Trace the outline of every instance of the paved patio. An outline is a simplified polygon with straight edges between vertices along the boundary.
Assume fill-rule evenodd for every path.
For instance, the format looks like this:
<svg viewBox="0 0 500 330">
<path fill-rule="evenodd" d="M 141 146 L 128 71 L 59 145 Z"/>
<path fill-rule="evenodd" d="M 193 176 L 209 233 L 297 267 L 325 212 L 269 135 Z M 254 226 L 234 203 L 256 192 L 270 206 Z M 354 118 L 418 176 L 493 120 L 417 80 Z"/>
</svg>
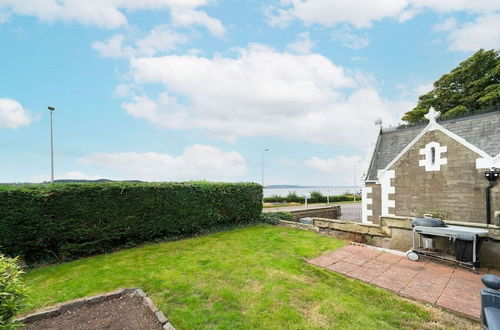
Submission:
<svg viewBox="0 0 500 330">
<path fill-rule="evenodd" d="M 391 253 L 381 252 L 368 247 L 356 245 L 347 245 L 347 246 L 308 261 L 310 263 L 378 286 L 395 292 L 406 297 L 430 303 L 476 318 L 480 318 L 480 290 L 483 286 L 480 280 L 482 275 L 489 269 L 481 269 L 481 275 L 475 274 L 471 271 L 451 265 L 432 261 L 422 257 L 418 262 L 409 261 L 406 257 L 399 256 Z"/>
</svg>

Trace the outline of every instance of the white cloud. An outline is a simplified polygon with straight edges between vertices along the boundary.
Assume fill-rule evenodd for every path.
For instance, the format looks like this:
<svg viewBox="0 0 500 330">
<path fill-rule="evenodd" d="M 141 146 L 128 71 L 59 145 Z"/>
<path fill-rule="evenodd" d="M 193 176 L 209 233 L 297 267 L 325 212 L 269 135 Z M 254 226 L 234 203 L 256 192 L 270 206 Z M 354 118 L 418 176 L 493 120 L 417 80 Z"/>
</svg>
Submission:
<svg viewBox="0 0 500 330">
<path fill-rule="evenodd" d="M 20 127 L 29 125 L 35 119 L 28 110 L 24 109 L 20 103 L 15 100 L 8 98 L 0 98 L 0 128 L 15 129 Z"/>
<path fill-rule="evenodd" d="M 245 49 L 241 49 L 235 58 L 217 56 L 208 58 L 191 55 L 131 59 L 132 76 L 137 84 L 162 84 L 165 89 L 156 100 L 144 95 L 137 95 L 123 105 L 126 111 L 137 118 L 144 118 L 159 126 L 177 129 L 204 128 L 215 136 L 232 142 L 242 136 L 273 136 L 332 145 L 364 146 L 370 142 L 369 129 L 375 119 L 381 117 L 386 122 L 396 122 L 402 113 L 410 109 L 412 102 L 391 102 L 381 97 L 364 74 L 346 72 L 342 67 L 335 65 L 327 58 L 318 54 L 307 54 L 299 55 L 279 52 L 269 47 L 261 45 L 251 45 Z"/>
<path fill-rule="evenodd" d="M 122 57 L 145 56 L 153 56 L 159 53 L 165 53 L 174 49 L 180 44 L 186 43 L 189 41 L 187 37 L 179 33 L 173 31 L 166 26 L 162 25 L 153 28 L 145 37 L 135 39 L 134 46 L 124 46 L 125 37 L 120 34 L 115 35 L 103 42 L 99 41 L 93 43 L 91 47 L 99 52 L 102 57 L 108 57 L 113 58 Z"/>
<path fill-rule="evenodd" d="M 0 12 L 0 24 L 8 22 L 10 18 L 10 15 L 9 14 L 4 12 Z"/>
<path fill-rule="evenodd" d="M 152 152 L 144 153 L 127 152 L 121 153 L 97 153 L 86 156 L 78 160 L 85 165 L 97 165 L 114 171 L 122 179 L 136 179 L 148 181 L 173 181 L 196 180 L 211 180 L 216 181 L 237 179 L 246 172 L 246 161 L 242 155 L 235 151 L 225 152 L 213 146 L 201 145 L 193 145 L 185 148 L 182 154 L 176 157 L 168 154 L 156 153 Z"/>
<path fill-rule="evenodd" d="M 361 170 L 361 165 L 362 159 L 358 156 L 346 156 L 340 155 L 330 158 L 322 159 L 318 157 L 311 157 L 304 162 L 305 165 L 323 176 L 323 181 L 333 182 L 337 185 L 352 185 L 354 182 L 354 176 L 356 173 L 356 184 L 360 184 L 360 179 L 362 175 Z"/>
<path fill-rule="evenodd" d="M 435 31 L 449 31 L 455 29 L 458 25 L 457 20 L 453 17 L 451 17 L 437 24 L 433 27 Z"/>
<path fill-rule="evenodd" d="M 137 40 L 136 44 L 139 54 L 149 56 L 153 56 L 158 52 L 162 52 L 169 51 L 176 48 L 177 45 L 182 44 L 188 42 L 188 38 L 181 34 L 175 32 L 165 26 L 157 26 L 151 30 L 147 36 L 141 39 Z"/>
<path fill-rule="evenodd" d="M 221 21 L 215 18 L 211 17 L 204 12 L 199 10 L 195 10 L 190 8 L 182 8 L 176 7 L 171 9 L 171 14 L 173 23 L 178 26 L 201 25 L 206 27 L 212 35 L 217 37 L 221 37 L 225 34 L 225 29 Z"/>
<path fill-rule="evenodd" d="M 282 27 L 282 28 L 286 27 L 293 21 L 294 17 L 290 10 L 283 9 L 272 6 L 265 6 L 264 9 L 264 13 L 267 22 L 270 26 L 275 27 Z"/>
<path fill-rule="evenodd" d="M 395 19 L 401 22 L 407 21 L 419 13 L 428 10 L 441 13 L 464 11 L 469 13 L 480 14 L 490 13 L 500 9 L 500 1 L 484 0 L 390 0 L 352 0 L 348 1 L 342 0 L 281 0 L 281 7 L 266 7 L 265 11 L 269 25 L 280 26 L 286 25 L 294 18 L 298 19 L 307 25 L 312 24 L 320 24 L 326 26 L 332 26 L 345 23 L 357 28 L 364 28 L 372 26 L 374 22 L 386 19 Z"/>
<path fill-rule="evenodd" d="M 343 47 L 353 49 L 359 49 L 367 47 L 370 43 L 367 37 L 352 33 L 348 27 L 344 26 L 345 27 L 333 33 L 332 40 L 340 42 Z"/>
<path fill-rule="evenodd" d="M 419 8 L 426 8 L 440 13 L 458 11 L 465 11 L 473 13 L 486 13 L 497 10 L 500 10 L 500 2 L 493 0 L 439 0 L 413 0 L 409 1 L 412 6 Z"/>
<path fill-rule="evenodd" d="M 122 11 L 130 11 L 172 8 L 194 8 L 208 4 L 209 0 L 21 0 L 0 0 L 0 10 L 4 9 L 9 13 L 24 15 L 34 16 L 43 22 L 52 22 L 57 21 L 76 22 L 87 25 L 93 25 L 105 28 L 116 28 L 127 24 L 127 18 Z"/>
<path fill-rule="evenodd" d="M 418 96 L 425 94 L 429 92 L 434 89 L 433 83 L 421 83 L 414 87 L 413 92 Z"/>
<path fill-rule="evenodd" d="M 98 51 L 102 57 L 110 58 L 115 57 L 120 57 L 127 56 L 128 50 L 123 48 L 123 42 L 125 38 L 123 35 L 115 35 L 103 42 L 97 41 L 92 44 L 92 48 Z"/>
<path fill-rule="evenodd" d="M 408 4 L 408 0 L 353 0 L 349 1 L 339 0 L 286 0 L 281 2 L 289 8 L 286 12 L 278 11 L 281 17 L 285 17 L 290 16 L 298 18 L 306 24 L 318 23 L 327 26 L 333 26 L 340 23 L 348 23 L 359 28 L 366 27 L 370 27 L 375 21 L 390 17 L 397 18 L 402 11 Z M 273 18 L 270 18 L 271 23 Z"/>
<path fill-rule="evenodd" d="M 453 50 L 464 51 L 476 51 L 482 48 L 489 49 L 493 48 L 495 49 L 499 47 L 500 43 L 500 14 L 488 14 L 477 18 L 474 22 L 467 23 L 455 29 L 450 29 L 448 37 L 450 44 L 449 48 Z"/>
<path fill-rule="evenodd" d="M 295 165 L 296 162 L 294 160 L 283 157 L 280 157 L 278 160 L 278 162 L 280 165 L 288 167 L 291 166 Z"/>
<path fill-rule="evenodd" d="M 287 45 L 287 49 L 296 52 L 300 54 L 305 54 L 310 53 L 312 49 L 315 45 L 314 41 L 311 40 L 309 36 L 309 32 L 302 32 L 304 33 L 300 33 L 297 37 L 297 40 Z"/>
<path fill-rule="evenodd" d="M 418 100 L 418 97 L 431 91 L 434 87 L 432 82 L 422 82 L 421 80 L 414 77 L 408 77 L 407 82 L 398 84 L 394 87 L 402 98 L 410 100 L 414 100 L 414 105 L 410 108 L 413 108 Z"/>
</svg>

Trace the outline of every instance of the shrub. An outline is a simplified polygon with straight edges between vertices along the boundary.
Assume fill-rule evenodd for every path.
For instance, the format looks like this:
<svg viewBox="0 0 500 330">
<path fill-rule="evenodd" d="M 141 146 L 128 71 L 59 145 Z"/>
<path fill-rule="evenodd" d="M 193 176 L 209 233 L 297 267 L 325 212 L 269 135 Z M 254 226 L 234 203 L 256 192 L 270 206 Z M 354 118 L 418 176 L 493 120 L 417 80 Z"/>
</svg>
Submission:
<svg viewBox="0 0 500 330">
<path fill-rule="evenodd" d="M 353 201 L 353 197 L 355 197 L 351 194 L 347 194 L 346 192 L 346 194 L 334 196 L 330 196 L 329 198 L 330 202 L 340 202 L 349 201 Z M 357 198 L 357 200 L 360 200 L 360 198 Z"/>
<path fill-rule="evenodd" d="M 304 199 L 303 197 L 299 197 L 295 192 L 290 192 L 286 197 L 286 201 L 291 203 L 292 202 L 297 202 L 299 203 L 303 201 Z"/>
<path fill-rule="evenodd" d="M 16 259 L 6 257 L 0 254 L 0 329 L 13 329 L 21 326 L 11 320 L 19 311 L 23 305 L 26 294 L 26 288 L 20 280 L 20 275 L 22 272 L 18 264 Z"/>
<path fill-rule="evenodd" d="M 314 191 L 309 195 L 311 196 L 308 202 L 315 203 L 323 203 L 327 201 L 325 196 L 322 193 L 318 191 Z"/>
<path fill-rule="evenodd" d="M 260 218 L 262 222 L 269 223 L 274 225 L 278 224 L 280 220 L 284 220 L 291 221 L 293 220 L 293 216 L 291 213 L 287 212 L 263 212 Z"/>
<path fill-rule="evenodd" d="M 272 195 L 272 196 L 264 198 L 264 202 L 273 203 L 281 203 L 285 201 L 285 198 L 282 197 L 277 195 Z"/>
<path fill-rule="evenodd" d="M 112 183 L 97 183 L 9 186 L 0 187 L 0 251 L 10 256 L 20 256 L 28 263 L 73 259 L 82 256 L 106 252 L 124 246 L 131 246 L 151 240 L 172 237 L 184 237 L 229 224 L 242 224 L 258 220 L 262 209 L 262 188 L 259 184 L 245 183 L 217 183 L 199 182 L 177 183 L 136 183 L 114 182 Z"/>
</svg>

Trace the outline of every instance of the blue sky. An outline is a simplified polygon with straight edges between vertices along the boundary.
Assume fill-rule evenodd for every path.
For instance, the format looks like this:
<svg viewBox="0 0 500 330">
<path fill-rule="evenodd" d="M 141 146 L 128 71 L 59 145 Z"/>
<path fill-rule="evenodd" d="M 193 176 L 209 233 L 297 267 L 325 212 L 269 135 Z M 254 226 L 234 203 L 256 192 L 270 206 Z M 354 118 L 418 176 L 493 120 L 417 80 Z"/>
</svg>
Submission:
<svg viewBox="0 0 500 330">
<path fill-rule="evenodd" d="M 385 126 L 397 123 L 402 114 L 414 106 L 419 95 L 431 89 L 431 83 L 480 48 L 494 48 L 500 46 L 500 1 L 420 0 L 355 1 L 323 0 L 242 1 L 178 0 L 109 0 L 97 1 L 63 0 L 26 1 L 0 0 L 0 182 L 41 181 L 49 179 L 50 170 L 49 117 L 47 106 L 54 105 L 55 153 L 56 178 L 84 178 L 137 179 L 153 181 L 211 180 L 222 181 L 261 181 L 261 150 L 269 148 L 265 155 L 265 184 L 349 185 L 353 182 L 355 165 L 358 173 L 362 171 L 365 155 L 374 133 L 374 121 L 381 117 Z"/>
</svg>

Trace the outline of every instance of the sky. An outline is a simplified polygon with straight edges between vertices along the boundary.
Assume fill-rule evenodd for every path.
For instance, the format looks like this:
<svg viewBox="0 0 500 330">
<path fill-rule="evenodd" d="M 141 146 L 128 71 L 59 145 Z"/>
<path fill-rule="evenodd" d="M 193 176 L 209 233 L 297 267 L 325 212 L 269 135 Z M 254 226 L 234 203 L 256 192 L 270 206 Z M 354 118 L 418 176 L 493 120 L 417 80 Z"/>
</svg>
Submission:
<svg viewBox="0 0 500 330">
<path fill-rule="evenodd" d="M 481 48 L 498 48 L 500 44 L 500 0 L 286 0 L 270 1 L 246 0 L 0 0 L 0 182 L 40 182 L 50 179 L 50 116 L 46 106 L 54 106 L 55 179 L 135 179 L 149 181 L 180 181 L 193 180 L 262 182 L 262 155 L 264 155 L 265 184 L 344 185 L 360 184 L 360 174 L 366 166 L 366 154 L 378 127 L 373 123 L 380 118 L 384 126 L 398 124 L 403 113 L 414 107 L 420 95 L 432 89 L 432 83 Z"/>
</svg>

